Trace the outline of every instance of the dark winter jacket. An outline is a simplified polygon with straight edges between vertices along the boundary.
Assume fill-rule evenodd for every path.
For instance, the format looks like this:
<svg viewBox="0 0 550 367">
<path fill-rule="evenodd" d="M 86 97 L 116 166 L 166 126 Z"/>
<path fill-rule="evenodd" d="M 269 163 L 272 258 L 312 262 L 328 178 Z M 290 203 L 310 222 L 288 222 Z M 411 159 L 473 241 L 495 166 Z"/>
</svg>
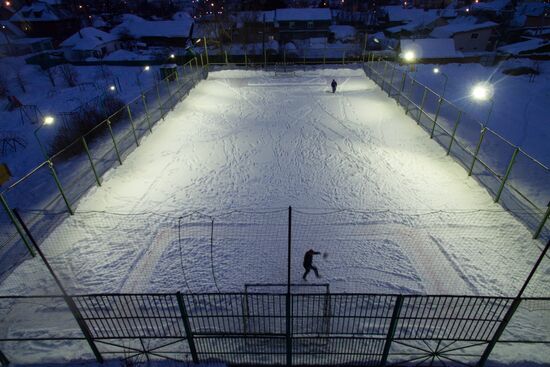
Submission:
<svg viewBox="0 0 550 367">
<path fill-rule="evenodd" d="M 334 79 L 331 84 L 331 85 L 334 90 L 337 86 L 337 83 Z"/>
<path fill-rule="evenodd" d="M 308 250 L 305 254 L 303 264 L 304 267 L 308 267 L 312 265 L 313 257 L 313 255 L 317 255 L 321 253 L 312 250 Z"/>
</svg>

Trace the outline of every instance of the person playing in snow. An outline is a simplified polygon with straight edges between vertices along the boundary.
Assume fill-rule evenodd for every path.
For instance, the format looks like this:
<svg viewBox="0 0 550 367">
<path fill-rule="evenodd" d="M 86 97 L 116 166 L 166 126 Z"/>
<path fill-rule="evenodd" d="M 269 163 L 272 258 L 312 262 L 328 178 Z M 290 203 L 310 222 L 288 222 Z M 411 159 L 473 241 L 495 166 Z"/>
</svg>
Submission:
<svg viewBox="0 0 550 367">
<path fill-rule="evenodd" d="M 302 279 L 306 280 L 307 274 L 312 270 L 313 270 L 317 278 L 321 278 L 318 272 L 318 270 L 312 263 L 314 254 L 315 255 L 319 255 L 320 253 L 321 252 L 317 252 L 312 249 L 309 249 L 305 254 L 304 258 L 303 265 L 305 269 L 305 272 Z"/>
<path fill-rule="evenodd" d="M 335 93 L 337 85 L 337 83 L 333 78 L 331 85 L 332 89 L 332 93 Z"/>
</svg>

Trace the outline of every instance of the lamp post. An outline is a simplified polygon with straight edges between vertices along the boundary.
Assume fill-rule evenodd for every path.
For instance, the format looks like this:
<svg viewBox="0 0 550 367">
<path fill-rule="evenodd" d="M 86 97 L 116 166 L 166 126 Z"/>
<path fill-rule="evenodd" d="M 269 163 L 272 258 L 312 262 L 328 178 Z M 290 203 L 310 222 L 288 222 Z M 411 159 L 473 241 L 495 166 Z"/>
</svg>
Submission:
<svg viewBox="0 0 550 367">
<path fill-rule="evenodd" d="M 140 91 L 141 93 L 142 91 L 142 87 L 140 77 L 142 73 L 147 72 L 150 70 L 150 66 L 148 65 L 146 65 L 141 71 L 136 74 L 136 77 L 137 81 Z"/>
<path fill-rule="evenodd" d="M 52 116 L 46 116 L 40 126 L 34 130 L 34 135 L 38 143 L 42 153 L 47 161 L 49 158 L 47 152 L 38 135 L 38 131 L 45 125 L 49 125 L 53 124 L 55 120 Z"/>
<path fill-rule="evenodd" d="M 443 98 L 445 93 L 446 88 L 448 81 L 448 77 L 445 73 L 441 72 L 441 70 L 437 67 L 433 68 L 433 74 L 438 74 L 442 75 L 445 79 L 441 96 L 441 98 Z"/>
<path fill-rule="evenodd" d="M 410 64 L 410 70 L 413 71 L 414 71 L 414 63 L 416 60 L 416 55 L 414 51 L 410 50 L 406 50 L 403 54 L 403 58 L 406 63 Z"/>
<path fill-rule="evenodd" d="M 493 89 L 491 85 L 487 83 L 479 83 L 474 86 L 472 90 L 471 95 L 474 100 L 481 101 L 490 101 L 489 111 L 486 119 L 483 125 L 484 127 L 488 125 L 494 105 L 494 101 L 492 98 L 493 93 Z"/>
</svg>

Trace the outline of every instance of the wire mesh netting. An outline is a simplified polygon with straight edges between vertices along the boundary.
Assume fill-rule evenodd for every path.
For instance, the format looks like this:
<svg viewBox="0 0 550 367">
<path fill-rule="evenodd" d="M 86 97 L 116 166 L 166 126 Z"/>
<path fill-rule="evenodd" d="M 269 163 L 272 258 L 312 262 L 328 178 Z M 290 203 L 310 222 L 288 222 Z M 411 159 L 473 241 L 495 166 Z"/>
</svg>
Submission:
<svg viewBox="0 0 550 367">
<path fill-rule="evenodd" d="M 203 292 L 243 291 L 246 284 L 286 284 L 289 233 L 291 237 L 291 282 L 296 284 L 329 284 L 332 292 L 364 292 L 414 294 L 460 294 L 514 296 L 522 286 L 543 246 L 542 240 L 527 239 L 526 228 L 511 215 L 503 211 L 488 211 L 401 213 L 389 211 L 365 212 L 353 210 L 340 210 L 328 212 L 297 210 L 292 211 L 290 234 L 288 209 L 269 211 L 238 211 L 209 215 L 193 212 L 184 215 L 147 213 L 130 215 L 100 212 L 82 212 L 68 218 L 65 212 L 51 213 L 32 211 L 21 211 L 23 218 L 31 218 L 44 225 L 65 221 L 53 231 L 33 231 L 45 255 L 70 293 Z M 1 283 L 1 294 L 45 294 L 44 283 L 52 284 L 50 292 L 58 292 L 38 257 L 27 260 Z M 548 262 L 543 263 L 527 290 L 526 296 L 544 296 L 550 293 L 548 286 Z M 321 278 L 317 279 L 314 273 L 308 274 L 308 283 L 302 280 L 304 255 L 310 248 L 320 253 L 312 258 Z"/>
<path fill-rule="evenodd" d="M 509 142 L 504 138 L 486 126 L 488 121 L 480 122 L 416 80 L 405 72 L 401 90 L 394 85 L 394 76 L 404 72 L 397 64 L 379 61 L 366 64 L 364 68 L 366 74 L 399 103 L 411 117 L 453 157 L 490 192 L 492 196 L 530 228 L 537 238 L 542 232 L 547 237 L 550 232 L 550 225 L 546 220 L 550 182 L 550 169 Z"/>
</svg>

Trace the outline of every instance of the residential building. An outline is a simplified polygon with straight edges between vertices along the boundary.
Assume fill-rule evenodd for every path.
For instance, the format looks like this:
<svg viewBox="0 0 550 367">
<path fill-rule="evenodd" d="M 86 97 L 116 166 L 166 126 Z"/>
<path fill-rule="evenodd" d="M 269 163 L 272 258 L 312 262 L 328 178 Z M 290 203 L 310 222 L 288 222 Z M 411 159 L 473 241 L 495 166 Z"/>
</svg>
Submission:
<svg viewBox="0 0 550 367">
<path fill-rule="evenodd" d="M 401 39 L 399 45 L 399 51 L 403 53 L 410 51 L 414 52 L 415 58 L 419 61 L 439 62 L 447 59 L 457 59 L 465 57 L 461 52 L 456 50 L 455 43 L 452 38 L 442 38 L 438 39 L 430 38 L 425 39 Z"/>
<path fill-rule="evenodd" d="M 302 39 L 324 37 L 328 37 L 330 32 L 330 27 L 332 24 L 332 14 L 330 9 L 326 8 L 288 8 L 284 9 L 277 9 L 275 12 L 275 27 L 279 35 L 280 42 L 287 42 L 296 39 Z"/>
<path fill-rule="evenodd" d="M 430 34 L 430 37 L 435 38 L 451 38 L 454 40 L 456 50 L 464 52 L 479 52 L 488 50 L 491 38 L 495 29 L 498 27 L 498 24 L 492 21 L 480 22 L 474 17 L 462 17 L 454 20 L 447 25 L 435 28 Z"/>
<path fill-rule="evenodd" d="M 118 36 L 108 33 L 102 31 L 92 27 L 86 27 L 77 32 L 60 44 L 60 47 L 63 51 L 65 58 L 70 61 L 83 61 L 89 58 L 101 58 L 121 48 L 121 42 Z"/>
<path fill-rule="evenodd" d="M 39 1 L 36 1 L 24 6 L 10 18 L 10 21 L 16 25 L 29 36 L 34 37 L 50 37 L 56 40 L 60 40 L 64 39 L 75 32 L 80 28 L 80 20 L 70 12 L 60 7 L 51 5 L 45 2 Z"/>
<path fill-rule="evenodd" d="M 134 40 L 145 43 L 150 46 L 152 45 L 161 46 L 175 46 L 184 47 L 190 37 L 190 33 L 193 23 L 192 21 L 187 19 L 171 20 L 158 20 L 153 21 L 144 19 L 134 15 L 128 14 L 123 15 L 123 22 L 110 32 L 117 35 L 124 40 Z"/>
<path fill-rule="evenodd" d="M 26 37 L 25 33 L 9 21 L 0 21 L 0 53 L 4 55 L 16 56 L 49 50 L 53 49 L 51 37 Z"/>
</svg>

